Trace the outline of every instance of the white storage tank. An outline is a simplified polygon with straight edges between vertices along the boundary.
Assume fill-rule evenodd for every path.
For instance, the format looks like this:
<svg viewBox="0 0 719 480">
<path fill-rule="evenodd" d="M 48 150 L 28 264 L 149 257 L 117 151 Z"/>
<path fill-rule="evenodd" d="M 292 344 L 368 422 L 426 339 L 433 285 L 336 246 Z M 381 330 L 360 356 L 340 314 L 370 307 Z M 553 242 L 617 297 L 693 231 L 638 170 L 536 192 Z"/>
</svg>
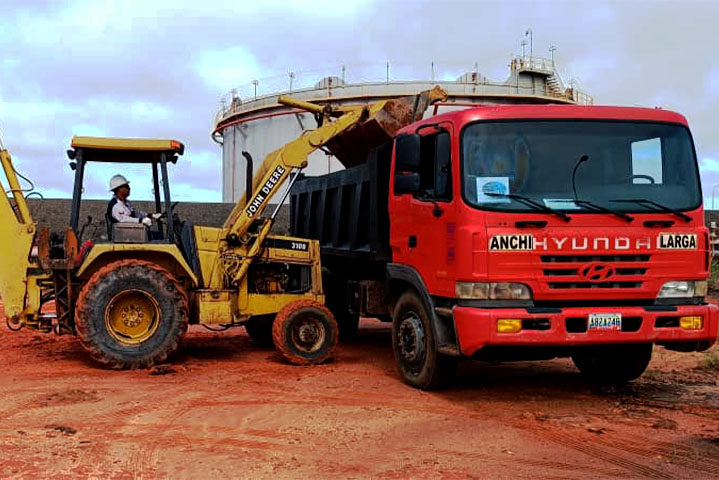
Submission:
<svg viewBox="0 0 719 480">
<path fill-rule="evenodd" d="M 289 73 L 289 89 L 282 91 L 278 90 L 266 95 L 257 96 L 258 80 L 242 89 L 242 95 L 235 89 L 223 99 L 214 119 L 213 139 L 223 148 L 223 202 L 234 202 L 244 194 L 246 183 L 246 161 L 241 152 L 246 151 L 252 155 L 256 168 L 267 154 L 299 136 L 303 131 L 317 128 L 313 114 L 280 105 L 277 100 L 280 95 L 290 94 L 297 98 L 322 104 L 330 102 L 334 105 L 346 103 L 369 103 L 382 99 L 413 95 L 438 85 L 448 93 L 449 99 L 426 111 L 425 116 L 479 104 L 496 103 L 545 103 L 593 104 L 592 98 L 574 88 L 566 86 L 551 60 L 534 57 L 516 57 L 509 63 L 510 76 L 503 82 L 492 82 L 476 70 L 453 76 L 456 80 L 433 79 L 402 81 L 391 80 L 389 63 L 385 81 L 352 83 L 341 76 L 330 75 L 320 78 L 309 88 L 292 89 L 292 84 L 295 74 Z M 338 161 L 319 150 L 311 155 L 305 173 L 309 175 L 319 175 L 343 168 Z M 438 78 L 433 65 L 431 77 Z"/>
</svg>

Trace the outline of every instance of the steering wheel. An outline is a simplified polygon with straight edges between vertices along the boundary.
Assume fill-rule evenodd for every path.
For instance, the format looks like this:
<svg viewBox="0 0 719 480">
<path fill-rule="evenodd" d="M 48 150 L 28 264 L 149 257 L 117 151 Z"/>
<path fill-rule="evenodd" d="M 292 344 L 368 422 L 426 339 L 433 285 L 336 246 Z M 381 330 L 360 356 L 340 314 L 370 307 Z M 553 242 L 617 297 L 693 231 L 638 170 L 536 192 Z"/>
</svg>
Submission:
<svg viewBox="0 0 719 480">
<path fill-rule="evenodd" d="M 655 180 L 652 176 L 644 174 L 635 174 L 637 175 L 632 175 L 632 180 L 637 179 L 641 179 L 648 180 L 649 184 L 653 185 L 657 183 L 656 182 Z"/>
<path fill-rule="evenodd" d="M 165 211 L 162 211 L 160 217 L 157 218 L 159 219 L 166 218 L 167 214 L 167 210 L 163 210 Z M 175 208 L 179 202 L 173 202 L 171 206 L 171 210 L 172 208 L 173 212 Z"/>
</svg>

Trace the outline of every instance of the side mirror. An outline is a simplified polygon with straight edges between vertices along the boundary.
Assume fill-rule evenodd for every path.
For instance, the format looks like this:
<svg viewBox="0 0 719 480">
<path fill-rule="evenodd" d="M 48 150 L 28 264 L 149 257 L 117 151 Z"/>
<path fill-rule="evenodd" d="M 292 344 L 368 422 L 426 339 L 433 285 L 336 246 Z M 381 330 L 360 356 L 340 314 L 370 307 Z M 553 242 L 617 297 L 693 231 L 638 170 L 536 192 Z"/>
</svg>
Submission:
<svg viewBox="0 0 719 480">
<path fill-rule="evenodd" d="M 408 174 L 401 174 L 395 175 L 394 184 L 394 190 L 395 194 L 415 193 L 420 190 L 420 175 L 417 173 L 412 173 Z"/>
<path fill-rule="evenodd" d="M 397 136 L 395 142 L 395 171 L 403 171 L 416 172 L 419 170 L 420 160 L 420 135 L 416 134 L 403 134 Z"/>
</svg>

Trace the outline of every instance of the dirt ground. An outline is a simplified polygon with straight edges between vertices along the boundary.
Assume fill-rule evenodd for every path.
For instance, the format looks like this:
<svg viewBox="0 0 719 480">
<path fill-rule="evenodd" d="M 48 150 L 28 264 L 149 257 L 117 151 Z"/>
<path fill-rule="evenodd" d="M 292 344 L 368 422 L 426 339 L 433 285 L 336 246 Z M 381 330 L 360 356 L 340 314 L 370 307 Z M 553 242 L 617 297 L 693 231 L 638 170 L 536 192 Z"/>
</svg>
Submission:
<svg viewBox="0 0 719 480">
<path fill-rule="evenodd" d="M 372 320 L 363 320 L 358 340 L 342 345 L 334 362 L 314 367 L 288 366 L 274 350 L 256 346 L 241 328 L 218 334 L 194 326 L 172 363 L 150 371 L 106 371 L 91 362 L 76 339 L 23 331 L 15 334 L 0 326 L 0 478 L 458 478 L 719 478 L 719 370 L 702 369 L 707 354 L 677 354 L 658 349 L 647 373 L 639 380 L 623 388 L 599 388 L 584 382 L 568 360 L 491 365 L 468 361 L 461 364 L 457 380 L 445 391 L 426 393 L 403 385 L 395 371 L 388 326 Z"/>
</svg>

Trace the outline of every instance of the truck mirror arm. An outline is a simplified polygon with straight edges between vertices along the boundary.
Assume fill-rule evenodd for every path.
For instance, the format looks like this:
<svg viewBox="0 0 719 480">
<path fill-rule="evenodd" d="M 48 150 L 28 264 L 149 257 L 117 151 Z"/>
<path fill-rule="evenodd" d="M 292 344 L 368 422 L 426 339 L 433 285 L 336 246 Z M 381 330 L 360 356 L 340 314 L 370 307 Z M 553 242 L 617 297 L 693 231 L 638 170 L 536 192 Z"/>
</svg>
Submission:
<svg viewBox="0 0 719 480">
<path fill-rule="evenodd" d="M 439 205 L 437 201 L 429 197 L 429 192 L 426 190 L 421 190 L 417 196 L 420 200 L 432 203 L 434 207 L 432 211 L 433 216 L 437 218 L 441 217 L 443 215 L 444 211 Z"/>
</svg>

